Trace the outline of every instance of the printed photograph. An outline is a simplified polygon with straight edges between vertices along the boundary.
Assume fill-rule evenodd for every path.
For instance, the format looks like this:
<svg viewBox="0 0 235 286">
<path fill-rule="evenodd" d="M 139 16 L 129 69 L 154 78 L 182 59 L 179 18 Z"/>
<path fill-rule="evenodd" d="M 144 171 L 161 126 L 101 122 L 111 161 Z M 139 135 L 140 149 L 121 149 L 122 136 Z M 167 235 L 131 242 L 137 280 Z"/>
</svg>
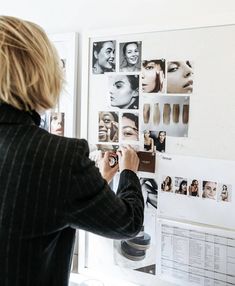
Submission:
<svg viewBox="0 0 235 286">
<path fill-rule="evenodd" d="M 111 107 L 115 107 L 123 109 L 138 109 L 139 107 L 139 75 L 133 75 L 117 74 L 113 74 L 108 76 L 108 92 L 110 100 L 110 105 Z"/>
<path fill-rule="evenodd" d="M 103 112 L 99 112 L 98 125 L 98 141 L 101 142 L 118 142 L 119 138 L 118 136 L 119 132 L 118 116 L 118 112 L 108 111 L 101 111 Z"/>
<path fill-rule="evenodd" d="M 187 179 L 185 178 L 179 177 L 175 177 L 175 193 L 178 194 L 187 195 Z"/>
<path fill-rule="evenodd" d="M 161 191 L 166 192 L 173 192 L 173 180 L 172 182 L 173 178 L 170 176 L 164 176 L 162 179 L 161 187 Z"/>
<path fill-rule="evenodd" d="M 140 109 L 142 113 L 141 129 L 142 133 L 145 129 L 157 131 L 166 131 L 167 136 L 178 137 L 187 137 L 188 135 L 189 122 L 190 110 L 190 96 L 173 96 L 161 95 L 150 97 L 144 94 L 142 108 Z"/>
<path fill-rule="evenodd" d="M 106 72 L 115 72 L 116 67 L 115 62 L 115 51 L 116 41 L 111 40 L 109 41 L 94 42 L 93 44 L 92 65 L 92 70 L 93 74 L 103 74 Z"/>
<path fill-rule="evenodd" d="M 141 230 L 135 237 L 131 239 L 118 241 L 114 241 L 114 263 L 119 266 L 131 269 L 145 273 L 155 275 L 156 273 L 156 212 L 157 208 L 158 188 L 157 182 L 151 178 L 140 178 L 141 186 L 145 203 L 144 218 L 144 222 Z"/>
<path fill-rule="evenodd" d="M 155 152 L 151 152 L 139 151 L 138 154 L 139 160 L 139 164 L 138 171 L 145 172 L 153 173 L 155 172 L 156 158 L 156 154 Z"/>
<path fill-rule="evenodd" d="M 217 188 L 217 182 L 207 181 L 203 181 L 202 186 L 203 187 L 202 198 L 213 199 L 211 200 L 216 200 Z"/>
<path fill-rule="evenodd" d="M 218 201 L 225 202 L 231 202 L 232 200 L 232 185 L 228 184 L 218 184 Z"/>
<path fill-rule="evenodd" d="M 184 94 L 189 94 L 193 92 L 193 66 L 192 62 L 187 60 L 188 61 L 171 61 L 167 62 L 167 93 Z"/>
<path fill-rule="evenodd" d="M 122 114 L 121 123 L 121 136 L 123 141 L 138 141 L 139 139 L 139 115 L 136 113 L 124 113 Z"/>
<path fill-rule="evenodd" d="M 149 135 L 147 134 L 145 134 L 145 138 L 149 136 L 153 141 L 154 147 L 154 151 L 161 152 L 165 152 L 166 148 L 166 131 L 161 130 L 159 131 L 151 131 L 153 130 L 149 131 Z"/>
<path fill-rule="evenodd" d="M 150 152 L 154 152 L 155 150 L 154 140 L 152 136 L 151 135 L 151 130 L 150 132 L 147 128 L 145 131 L 144 129 L 144 135 L 143 133 L 144 139 L 144 151 Z"/>
<path fill-rule="evenodd" d="M 65 117 L 65 113 L 59 112 L 52 112 L 50 115 L 50 119 L 49 132 L 55 135 L 62 136 L 64 136 Z"/>
<path fill-rule="evenodd" d="M 156 59 L 152 60 L 144 60 L 142 63 L 141 75 L 142 83 L 142 89 L 143 93 L 164 93 L 165 91 L 165 59 Z"/>
<path fill-rule="evenodd" d="M 48 117 L 50 117 L 46 112 L 40 115 L 41 119 L 40 121 L 40 125 L 39 127 L 47 131 L 49 131 L 49 127 L 50 123 L 49 122 L 50 118 Z"/>
<path fill-rule="evenodd" d="M 119 61 L 120 71 L 123 72 L 139 72 L 141 69 L 141 54 L 142 42 L 138 41 L 132 41 L 130 42 L 120 43 L 119 48 L 120 53 L 119 57 Z"/>
<path fill-rule="evenodd" d="M 153 178 L 140 178 L 140 180 L 143 196 L 145 201 L 146 207 L 149 207 L 149 204 L 156 209 L 157 209 L 158 204 L 158 185 L 155 179 Z"/>
<path fill-rule="evenodd" d="M 197 179 L 189 179 L 188 182 L 189 183 L 188 188 L 188 192 L 189 196 L 198 197 L 200 196 L 200 188 L 201 190 L 200 181 Z"/>
</svg>

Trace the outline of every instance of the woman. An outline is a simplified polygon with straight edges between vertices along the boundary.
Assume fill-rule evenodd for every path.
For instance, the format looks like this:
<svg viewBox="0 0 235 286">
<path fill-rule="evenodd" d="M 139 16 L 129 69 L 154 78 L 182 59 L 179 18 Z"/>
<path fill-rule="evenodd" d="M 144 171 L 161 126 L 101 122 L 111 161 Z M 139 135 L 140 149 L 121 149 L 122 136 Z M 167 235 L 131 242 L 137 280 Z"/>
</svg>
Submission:
<svg viewBox="0 0 235 286">
<path fill-rule="evenodd" d="M 140 71 L 140 61 L 141 43 L 139 42 L 125 42 L 122 48 L 122 55 L 120 55 L 120 71 L 125 72 L 136 72 Z M 121 45 L 123 44 L 120 44 L 120 51 L 121 49 Z"/>
<path fill-rule="evenodd" d="M 161 152 L 165 152 L 165 146 L 166 136 L 166 132 L 164 131 L 159 131 L 158 136 L 156 139 L 155 143 L 156 149 L 157 151 Z"/>
<path fill-rule="evenodd" d="M 180 93 L 178 94 L 187 93 L 192 93 L 193 89 L 193 73 L 192 64 L 188 61 L 172 61 L 167 63 L 167 93 Z"/>
<path fill-rule="evenodd" d="M 102 74 L 105 72 L 114 72 L 115 70 L 115 41 L 104 41 L 102 42 L 97 42 L 93 43 L 93 74 Z"/>
<path fill-rule="evenodd" d="M 172 192 L 172 180 L 170 176 L 167 176 L 163 182 L 162 182 L 161 186 L 161 190 L 165 192 Z"/>
<path fill-rule="evenodd" d="M 190 196 L 194 196 L 198 197 L 199 195 L 198 180 L 194 179 L 193 178 L 191 185 L 190 184 L 188 191 L 189 189 L 189 194 Z"/>
<path fill-rule="evenodd" d="M 82 139 L 68 138 L 51 134 L 39 127 L 40 123 L 40 117 L 39 112 L 54 108 L 62 91 L 63 76 L 58 55 L 44 31 L 36 24 L 13 17 L 0 16 L 0 136 L 0 231 L 0 286 L 24 286 L 28 285 L 53 286 L 67 286 L 69 277 L 76 228 L 85 230 L 114 239 L 126 239 L 137 236 L 143 223 L 143 213 L 144 203 L 139 180 L 136 174 L 139 162 L 136 152 L 129 146 L 120 148 L 118 152 L 119 164 L 112 168 L 109 164 L 109 152 L 105 153 L 100 165 L 100 172 L 95 166 L 94 162 L 89 160 L 89 150 L 87 141 Z M 108 183 L 120 168 L 120 179 L 117 194 L 112 191 Z"/>
<path fill-rule="evenodd" d="M 228 202 L 228 190 L 227 185 L 223 185 L 222 188 L 220 196 L 221 197 L 221 201 L 225 201 Z"/>
<path fill-rule="evenodd" d="M 138 115 L 137 115 L 133 113 L 123 113 L 122 118 L 122 139 L 125 140 L 138 141 L 139 139 L 139 120 Z"/>
<path fill-rule="evenodd" d="M 58 112 L 53 112 L 50 117 L 50 133 L 60 136 L 64 136 L 64 113 Z"/>
<path fill-rule="evenodd" d="M 112 107 L 116 107 L 124 109 L 138 109 L 139 105 L 139 76 L 137 75 L 117 75 L 113 76 L 109 76 L 109 82 L 110 86 L 109 90 L 111 105 Z"/>
<path fill-rule="evenodd" d="M 203 189 L 202 198 L 206 198 L 215 200 L 216 198 L 217 187 L 217 183 L 215 182 L 207 181 L 203 181 Z"/>
<path fill-rule="evenodd" d="M 99 124 L 98 141 L 101 142 L 118 142 L 118 114 L 114 112 L 108 112 L 104 111 L 106 112 L 99 112 Z"/>
<path fill-rule="evenodd" d="M 144 149 L 145 151 L 154 152 L 154 142 L 153 138 L 150 137 L 150 132 L 149 130 L 145 130 L 144 133 Z"/>
<path fill-rule="evenodd" d="M 187 195 L 187 181 L 185 180 L 183 180 L 180 182 L 179 189 L 175 191 L 175 193 L 180 194 Z"/>
<path fill-rule="evenodd" d="M 165 86 L 164 88 L 165 82 L 165 60 L 148 60 L 150 61 L 144 60 L 142 66 L 142 89 L 144 93 L 157 93 L 164 92 L 165 90 Z"/>
</svg>

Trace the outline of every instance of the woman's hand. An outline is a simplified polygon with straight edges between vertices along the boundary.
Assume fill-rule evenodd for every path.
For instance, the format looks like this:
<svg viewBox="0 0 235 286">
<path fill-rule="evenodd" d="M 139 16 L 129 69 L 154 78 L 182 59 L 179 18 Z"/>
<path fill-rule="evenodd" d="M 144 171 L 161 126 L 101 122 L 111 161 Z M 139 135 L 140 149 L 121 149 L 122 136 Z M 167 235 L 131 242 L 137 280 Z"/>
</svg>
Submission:
<svg viewBox="0 0 235 286">
<path fill-rule="evenodd" d="M 111 168 L 109 160 L 111 154 L 114 152 L 106 151 L 103 156 L 104 157 L 100 157 L 100 159 L 98 163 L 99 169 L 103 178 L 109 183 L 113 178 L 116 173 L 117 173 L 119 165 L 117 164 Z"/>
<path fill-rule="evenodd" d="M 139 163 L 139 159 L 136 152 L 131 146 L 127 145 L 126 147 L 120 147 L 118 151 L 117 152 L 119 159 L 119 168 L 120 172 L 126 169 L 136 172 L 138 171 Z"/>
<path fill-rule="evenodd" d="M 114 121 L 112 121 L 111 124 L 111 128 L 109 130 L 109 135 L 108 133 L 109 138 L 108 141 L 117 142 L 118 140 L 118 123 Z"/>
</svg>

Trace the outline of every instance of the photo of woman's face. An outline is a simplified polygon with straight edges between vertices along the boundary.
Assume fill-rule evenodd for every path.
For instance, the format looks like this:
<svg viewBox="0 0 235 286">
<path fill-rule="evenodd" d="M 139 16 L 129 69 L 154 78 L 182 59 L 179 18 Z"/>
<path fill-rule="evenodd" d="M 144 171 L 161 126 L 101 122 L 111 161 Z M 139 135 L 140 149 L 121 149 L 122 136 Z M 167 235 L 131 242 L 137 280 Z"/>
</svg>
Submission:
<svg viewBox="0 0 235 286">
<path fill-rule="evenodd" d="M 55 112 L 51 114 L 50 119 L 50 133 L 61 136 L 64 136 L 64 113 L 59 112 Z"/>
<path fill-rule="evenodd" d="M 167 93 L 192 93 L 193 89 L 193 71 L 192 64 L 188 61 L 173 61 L 167 63 Z"/>
<path fill-rule="evenodd" d="M 98 140 L 101 142 L 116 142 L 118 139 L 118 123 L 119 122 L 115 121 L 113 114 L 110 112 L 100 112 L 99 115 L 99 123 Z"/>
<path fill-rule="evenodd" d="M 138 128 L 136 126 L 134 121 L 124 116 L 122 118 L 122 139 L 125 140 L 138 141 L 139 136 L 138 132 Z"/>
<path fill-rule="evenodd" d="M 159 140 L 162 144 L 164 142 L 166 135 L 167 134 L 163 131 L 160 131 L 159 134 Z"/>
<path fill-rule="evenodd" d="M 159 70 L 159 65 L 153 62 L 148 62 L 147 65 L 143 66 L 142 69 L 142 88 L 143 92 L 147 92 L 145 93 L 151 92 L 154 90 L 156 83 L 156 75 Z"/>
<path fill-rule="evenodd" d="M 97 53 L 95 50 L 94 55 L 97 60 L 98 66 L 99 66 L 104 69 L 112 69 L 113 67 L 115 56 L 115 50 L 114 43 L 110 41 L 108 42 L 104 42 L 103 46 L 99 52 Z"/>
<path fill-rule="evenodd" d="M 136 65 L 138 63 L 139 57 L 139 49 L 136 43 L 131 43 L 126 46 L 125 56 L 126 60 L 129 65 Z"/>
<path fill-rule="evenodd" d="M 216 197 L 216 193 L 217 183 L 215 182 L 205 181 L 207 182 L 203 182 L 203 196 L 204 198 L 215 199 Z"/>
<path fill-rule="evenodd" d="M 142 91 L 146 93 L 156 92 L 161 91 L 160 85 L 162 85 L 164 78 L 164 74 L 163 72 L 160 64 L 155 62 L 156 61 L 147 61 L 146 64 L 144 60 L 142 67 Z M 157 85 L 159 85 L 159 90 L 155 90 L 157 89 Z"/>
<path fill-rule="evenodd" d="M 127 76 L 125 75 L 115 75 L 117 76 L 110 77 L 109 80 L 109 95 L 110 93 L 111 106 L 123 108 L 128 108 L 128 105 L 132 103 L 133 97 L 134 99 L 137 95 L 138 97 L 138 92 L 136 90 L 132 90 L 131 85 Z"/>
</svg>

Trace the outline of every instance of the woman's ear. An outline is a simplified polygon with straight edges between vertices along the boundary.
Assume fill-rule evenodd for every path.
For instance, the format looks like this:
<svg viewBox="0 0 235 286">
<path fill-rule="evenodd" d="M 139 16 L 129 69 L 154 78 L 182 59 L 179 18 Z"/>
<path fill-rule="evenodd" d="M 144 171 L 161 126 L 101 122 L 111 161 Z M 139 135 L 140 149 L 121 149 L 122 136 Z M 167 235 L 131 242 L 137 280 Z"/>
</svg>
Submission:
<svg viewBox="0 0 235 286">
<path fill-rule="evenodd" d="M 97 51 L 94 51 L 94 56 L 97 60 L 98 59 L 98 55 Z"/>
<path fill-rule="evenodd" d="M 132 92 L 132 97 L 138 97 L 139 95 L 139 88 L 138 88 L 133 91 Z"/>
</svg>

